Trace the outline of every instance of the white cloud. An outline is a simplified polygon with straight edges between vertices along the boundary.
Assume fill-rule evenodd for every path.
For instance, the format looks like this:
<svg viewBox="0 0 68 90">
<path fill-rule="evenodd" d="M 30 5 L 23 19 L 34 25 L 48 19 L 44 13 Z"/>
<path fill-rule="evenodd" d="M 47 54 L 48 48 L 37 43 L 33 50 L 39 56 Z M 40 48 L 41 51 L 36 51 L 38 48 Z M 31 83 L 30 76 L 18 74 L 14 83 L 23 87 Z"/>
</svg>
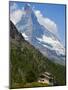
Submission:
<svg viewBox="0 0 68 90">
<path fill-rule="evenodd" d="M 10 5 L 10 13 L 11 13 L 16 10 L 18 9 L 16 8 L 18 8 L 16 3 L 12 3 L 14 4 Z"/>
<path fill-rule="evenodd" d="M 30 3 L 26 4 L 30 7 L 31 6 Z"/>
<path fill-rule="evenodd" d="M 57 25 L 54 21 L 49 18 L 43 17 L 43 16 L 39 10 L 35 10 L 35 15 L 37 16 L 38 22 L 46 28 L 46 29 L 55 34 L 58 32 Z"/>
<path fill-rule="evenodd" d="M 10 20 L 13 21 L 14 24 L 18 23 L 21 19 L 22 15 L 24 15 L 26 13 L 22 10 L 17 10 L 13 12 L 10 14 Z"/>
<path fill-rule="evenodd" d="M 22 6 L 22 9 L 18 9 L 18 7 L 16 3 L 14 3 L 14 4 L 10 6 L 10 20 L 15 24 L 19 22 L 21 19 L 23 14 L 24 16 L 25 14 L 25 12 Z"/>
<path fill-rule="evenodd" d="M 10 15 L 10 19 L 14 22 L 14 24 L 18 23 L 21 19 L 23 14 L 24 16 L 25 14 L 24 10 L 17 10 L 15 11 Z"/>
</svg>

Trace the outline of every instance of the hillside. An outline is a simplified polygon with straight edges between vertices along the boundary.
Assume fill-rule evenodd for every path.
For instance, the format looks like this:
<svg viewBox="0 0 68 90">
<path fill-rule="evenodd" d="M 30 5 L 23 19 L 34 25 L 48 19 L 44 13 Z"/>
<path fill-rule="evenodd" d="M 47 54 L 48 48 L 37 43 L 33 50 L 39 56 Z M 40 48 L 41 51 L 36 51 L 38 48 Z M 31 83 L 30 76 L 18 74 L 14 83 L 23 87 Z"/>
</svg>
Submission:
<svg viewBox="0 0 68 90">
<path fill-rule="evenodd" d="M 16 88 L 27 87 L 31 87 L 35 85 L 31 84 L 31 86 L 25 84 L 30 83 L 37 82 L 37 80 L 40 74 L 46 71 L 50 72 L 54 76 L 56 83 L 55 85 L 65 85 L 66 81 L 65 80 L 65 66 L 64 66 L 57 64 L 53 63 L 52 61 L 48 60 L 49 59 L 45 57 L 36 49 L 26 41 L 24 39 L 22 35 L 18 31 L 12 22 L 10 20 L 10 88 Z M 48 86 L 46 83 L 45 85 L 41 85 L 44 86 Z M 40 85 L 36 85 L 34 86 L 38 86 Z"/>
</svg>

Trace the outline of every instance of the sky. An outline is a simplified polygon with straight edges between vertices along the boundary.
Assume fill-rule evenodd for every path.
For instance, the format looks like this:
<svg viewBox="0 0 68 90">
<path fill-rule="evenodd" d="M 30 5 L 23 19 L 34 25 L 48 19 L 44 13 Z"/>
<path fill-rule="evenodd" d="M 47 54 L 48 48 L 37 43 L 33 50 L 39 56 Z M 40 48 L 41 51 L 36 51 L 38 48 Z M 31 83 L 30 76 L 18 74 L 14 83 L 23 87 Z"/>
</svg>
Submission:
<svg viewBox="0 0 68 90">
<path fill-rule="evenodd" d="M 65 47 L 65 34 L 66 32 L 65 25 L 66 27 L 65 22 L 65 12 L 66 6 L 62 4 L 52 4 L 42 3 L 44 4 L 40 3 L 31 3 L 27 2 L 33 10 L 34 10 L 35 14 L 38 18 L 39 23 L 45 27 L 50 31 L 56 35 Z M 10 17 L 13 22 L 14 20 L 14 22 L 16 25 L 17 21 L 18 23 L 21 18 L 23 14 L 25 14 L 23 10 L 26 3 L 13 1 L 11 1 L 9 2 L 10 8 Z"/>
</svg>

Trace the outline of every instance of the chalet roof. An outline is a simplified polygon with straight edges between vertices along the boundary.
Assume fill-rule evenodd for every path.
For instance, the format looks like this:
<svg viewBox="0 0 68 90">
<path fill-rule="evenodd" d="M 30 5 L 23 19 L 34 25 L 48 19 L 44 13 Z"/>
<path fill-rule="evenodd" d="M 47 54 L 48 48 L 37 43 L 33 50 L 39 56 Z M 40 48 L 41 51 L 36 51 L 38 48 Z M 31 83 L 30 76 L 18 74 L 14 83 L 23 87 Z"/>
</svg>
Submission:
<svg viewBox="0 0 68 90">
<path fill-rule="evenodd" d="M 52 77 L 45 75 L 47 74 L 42 74 L 44 77 L 45 78 L 51 79 Z"/>
<path fill-rule="evenodd" d="M 48 72 L 44 72 L 44 74 L 50 75 L 52 74 Z"/>
<path fill-rule="evenodd" d="M 52 73 L 45 72 L 44 73 L 40 75 L 40 79 L 41 78 L 53 79 L 52 75 L 50 74 Z"/>
</svg>

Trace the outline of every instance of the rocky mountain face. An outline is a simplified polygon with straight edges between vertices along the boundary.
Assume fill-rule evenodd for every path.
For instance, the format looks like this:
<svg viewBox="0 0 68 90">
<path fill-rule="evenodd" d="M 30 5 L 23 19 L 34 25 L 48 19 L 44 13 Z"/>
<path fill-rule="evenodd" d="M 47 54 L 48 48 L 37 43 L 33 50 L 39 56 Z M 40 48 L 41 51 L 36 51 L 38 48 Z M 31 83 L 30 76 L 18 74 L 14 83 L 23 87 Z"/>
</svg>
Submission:
<svg viewBox="0 0 68 90">
<path fill-rule="evenodd" d="M 58 63 L 64 65 L 65 65 L 65 49 L 58 38 L 51 32 L 49 31 L 42 25 L 38 22 L 38 18 L 35 14 L 31 7 L 27 4 L 26 4 L 24 8 L 24 10 L 25 14 L 23 15 L 21 19 L 16 25 L 17 28 L 20 33 L 22 33 L 22 35 L 25 39 L 26 40 L 36 48 L 45 56 L 56 63 Z"/>
</svg>

